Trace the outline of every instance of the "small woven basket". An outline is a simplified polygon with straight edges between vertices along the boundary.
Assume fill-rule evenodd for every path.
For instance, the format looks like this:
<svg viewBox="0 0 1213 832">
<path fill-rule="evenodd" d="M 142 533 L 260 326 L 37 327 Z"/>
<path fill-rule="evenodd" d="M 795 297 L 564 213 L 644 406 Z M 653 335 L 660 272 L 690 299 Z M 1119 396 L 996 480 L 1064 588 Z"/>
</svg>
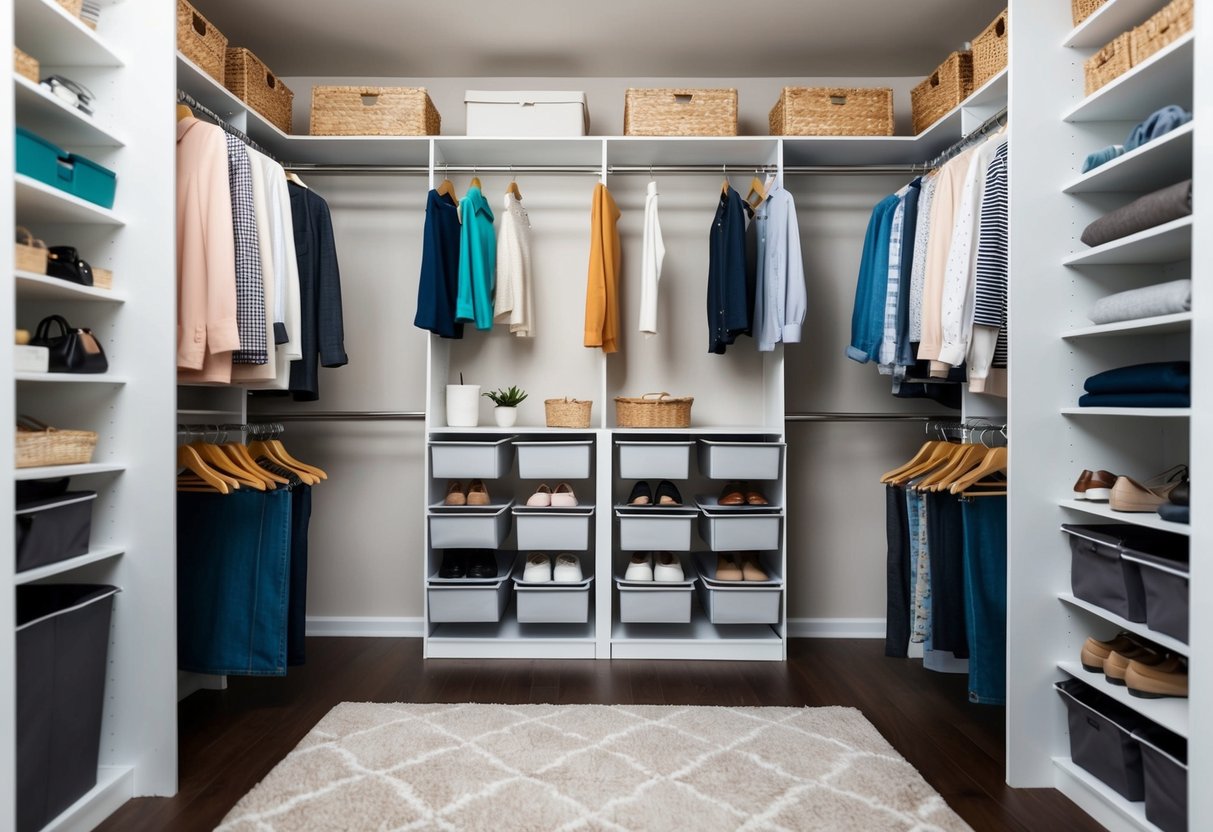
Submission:
<svg viewBox="0 0 1213 832">
<path fill-rule="evenodd" d="M 972 53 L 968 51 L 952 53 L 933 73 L 912 89 L 911 98 L 913 131 L 916 135 L 933 124 L 957 106 L 973 91 L 973 74 Z"/>
<path fill-rule="evenodd" d="M 58 4 L 74 17 L 79 18 L 83 7 L 83 0 L 57 0 Z"/>
<path fill-rule="evenodd" d="M 887 136 L 893 134 L 894 128 L 892 88 L 826 88 L 784 87 L 778 101 L 769 114 L 770 135 L 833 136 Z"/>
<path fill-rule="evenodd" d="M 674 397 L 666 392 L 645 394 L 640 398 L 615 397 L 617 426 L 627 428 L 684 428 L 690 426 L 691 410 L 694 397 Z"/>
<path fill-rule="evenodd" d="M 34 238 L 31 232 L 26 228 L 19 226 L 16 229 L 15 256 L 15 270 L 45 275 L 47 270 L 48 256 L 48 251 L 45 243 L 41 240 Z"/>
<path fill-rule="evenodd" d="M 1131 52 L 1131 32 L 1123 32 L 1084 62 L 1085 94 L 1089 96 L 1127 71 L 1132 67 Z"/>
<path fill-rule="evenodd" d="M 319 86 L 313 86 L 310 131 L 311 135 L 408 136 L 439 135 L 441 128 L 441 119 L 425 87 Z"/>
<path fill-rule="evenodd" d="M 97 432 L 74 430 L 59 430 L 27 417 L 22 417 L 16 428 L 16 469 L 56 465 L 85 464 L 91 461 L 98 438 Z"/>
<path fill-rule="evenodd" d="M 1131 32 L 1131 66 L 1137 66 L 1162 49 L 1192 30 L 1194 21 L 1193 0 L 1174 0 Z"/>
<path fill-rule="evenodd" d="M 630 136 L 735 136 L 738 132 L 738 102 L 736 89 L 673 89 L 665 88 L 649 89 L 629 88 L 625 95 L 624 134 Z"/>
<path fill-rule="evenodd" d="M 93 287 L 103 289 L 112 289 L 113 274 L 110 269 L 95 266 L 92 268 L 93 276 Z"/>
<path fill-rule="evenodd" d="M 228 39 L 204 17 L 186 0 L 177 0 L 177 45 L 182 54 L 222 85 L 225 80 L 226 52 Z"/>
<path fill-rule="evenodd" d="M 1009 33 L 1008 24 L 1008 10 L 1004 9 L 972 42 L 973 79 L 972 84 L 974 90 L 979 89 L 1007 66 Z"/>
<path fill-rule="evenodd" d="M 14 66 L 16 73 L 36 84 L 40 81 L 40 62 L 14 45 Z"/>
<path fill-rule="evenodd" d="M 1101 7 L 1108 0 L 1071 0 L 1072 14 L 1073 25 L 1076 27 Z"/>
<path fill-rule="evenodd" d="M 247 48 L 228 48 L 226 52 L 225 87 L 286 134 L 291 132 L 293 101 L 293 92 L 279 79 Z"/>
<path fill-rule="evenodd" d="M 562 398 L 560 399 L 546 399 L 544 403 L 545 407 L 545 422 L 548 427 L 581 428 L 589 428 L 593 401 Z"/>
</svg>

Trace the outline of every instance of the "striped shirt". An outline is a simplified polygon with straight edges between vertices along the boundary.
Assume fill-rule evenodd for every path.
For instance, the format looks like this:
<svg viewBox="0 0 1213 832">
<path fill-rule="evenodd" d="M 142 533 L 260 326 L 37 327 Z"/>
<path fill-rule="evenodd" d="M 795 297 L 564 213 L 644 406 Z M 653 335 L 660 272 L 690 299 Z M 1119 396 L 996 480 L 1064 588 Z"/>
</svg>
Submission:
<svg viewBox="0 0 1213 832">
<path fill-rule="evenodd" d="M 976 289 L 974 323 L 984 326 L 1002 328 L 1006 323 L 1008 272 L 1008 145 L 1004 142 L 998 149 L 988 167 L 986 175 L 985 191 L 980 211 L 980 228 L 976 264 Z"/>
</svg>

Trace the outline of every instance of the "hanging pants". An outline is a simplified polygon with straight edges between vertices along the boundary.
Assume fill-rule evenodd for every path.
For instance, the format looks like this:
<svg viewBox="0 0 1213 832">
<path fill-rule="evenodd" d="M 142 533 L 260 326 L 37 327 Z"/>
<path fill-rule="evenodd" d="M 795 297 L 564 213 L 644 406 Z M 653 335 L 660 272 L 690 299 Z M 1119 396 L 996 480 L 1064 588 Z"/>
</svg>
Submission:
<svg viewBox="0 0 1213 832">
<path fill-rule="evenodd" d="M 904 488 L 894 485 L 886 485 L 887 558 L 886 591 L 886 632 L 885 655 L 891 657 L 907 657 L 910 634 L 911 616 L 909 522 Z"/>
<path fill-rule="evenodd" d="M 971 656 L 969 666 L 969 697 L 972 702 L 986 704 L 1004 704 L 1006 699 L 1007 527 L 1007 504 L 1005 496 L 976 497 L 962 504 L 964 535 L 964 574 L 968 635 Z"/>
<path fill-rule="evenodd" d="M 290 582 L 287 629 L 288 635 L 288 666 L 305 664 L 305 645 L 308 551 L 308 533 L 312 503 L 312 487 L 304 484 L 294 486 L 292 493 L 290 559 Z"/>
<path fill-rule="evenodd" d="M 969 645 L 966 623 L 964 593 L 964 541 L 960 502 L 957 496 L 941 492 L 928 492 L 925 496 L 928 508 L 928 546 L 930 553 L 931 615 L 931 649 L 950 652 L 957 658 L 969 658 Z"/>
</svg>

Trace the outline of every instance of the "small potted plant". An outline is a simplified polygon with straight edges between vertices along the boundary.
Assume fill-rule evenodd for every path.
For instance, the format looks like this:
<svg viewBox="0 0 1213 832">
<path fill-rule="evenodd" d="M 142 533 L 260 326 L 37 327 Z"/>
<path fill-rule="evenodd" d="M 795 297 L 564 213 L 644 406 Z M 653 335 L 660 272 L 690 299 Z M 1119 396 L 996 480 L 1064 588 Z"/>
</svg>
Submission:
<svg viewBox="0 0 1213 832">
<path fill-rule="evenodd" d="M 515 425 L 517 420 L 517 407 L 528 397 L 527 393 L 516 386 L 480 394 L 490 399 L 495 405 L 494 414 L 497 425 L 501 427 L 511 427 Z"/>
</svg>

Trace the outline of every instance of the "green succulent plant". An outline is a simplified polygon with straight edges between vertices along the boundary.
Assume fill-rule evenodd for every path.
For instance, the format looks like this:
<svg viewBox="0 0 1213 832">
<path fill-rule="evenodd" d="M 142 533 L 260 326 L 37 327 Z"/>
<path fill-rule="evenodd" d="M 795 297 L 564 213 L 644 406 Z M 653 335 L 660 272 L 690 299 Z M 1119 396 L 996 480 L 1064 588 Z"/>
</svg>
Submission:
<svg viewBox="0 0 1213 832">
<path fill-rule="evenodd" d="M 496 406 L 503 407 L 516 407 L 520 404 L 528 397 L 527 393 L 516 386 L 512 386 L 507 389 L 501 389 L 494 391 L 482 393 L 481 395 L 488 398 L 493 401 Z"/>
</svg>

